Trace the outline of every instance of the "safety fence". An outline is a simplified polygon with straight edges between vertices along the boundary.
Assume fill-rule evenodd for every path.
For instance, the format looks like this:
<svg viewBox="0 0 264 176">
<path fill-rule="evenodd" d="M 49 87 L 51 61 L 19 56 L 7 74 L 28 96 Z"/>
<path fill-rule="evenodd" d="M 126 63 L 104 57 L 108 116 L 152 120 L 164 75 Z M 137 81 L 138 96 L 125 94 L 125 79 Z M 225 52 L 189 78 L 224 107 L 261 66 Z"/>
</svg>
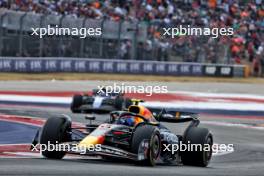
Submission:
<svg viewBox="0 0 264 176">
<path fill-rule="evenodd" d="M 194 63 L 176 62 L 142 61 L 128 60 L 130 61 L 120 60 L 98 59 L 74 58 L 51 58 L 47 57 L 39 58 L 8 57 L 7 57 L 0 57 L 0 72 L 44 73 L 53 72 L 88 73 L 112 73 L 135 74 L 164 75 L 179 76 L 203 76 L 226 77 L 243 77 L 247 75 L 247 67 L 242 65 L 213 64 L 200 64 Z"/>
</svg>

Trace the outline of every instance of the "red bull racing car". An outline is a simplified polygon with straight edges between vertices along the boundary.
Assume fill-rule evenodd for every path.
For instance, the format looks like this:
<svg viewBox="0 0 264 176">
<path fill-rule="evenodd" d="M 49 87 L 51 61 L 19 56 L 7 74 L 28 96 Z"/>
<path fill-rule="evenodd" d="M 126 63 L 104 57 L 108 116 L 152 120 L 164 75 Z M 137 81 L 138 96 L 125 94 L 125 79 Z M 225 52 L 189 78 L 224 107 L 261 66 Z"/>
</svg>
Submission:
<svg viewBox="0 0 264 176">
<path fill-rule="evenodd" d="M 85 128 L 77 129 L 72 127 L 71 119 L 66 116 L 49 118 L 46 122 L 41 131 L 39 137 L 35 137 L 34 144 L 38 142 L 42 145 L 55 144 L 64 144 L 64 150 L 43 150 L 42 155 L 47 158 L 56 159 L 60 159 L 64 157 L 66 153 L 91 156 L 100 156 L 106 159 L 120 158 L 135 162 L 137 164 L 153 166 L 157 163 L 171 163 L 175 162 L 179 164 L 206 167 L 211 160 L 212 154 L 213 137 L 208 129 L 198 127 L 199 121 L 196 114 L 191 113 L 171 111 L 163 109 L 158 113 L 154 112 L 143 106 L 139 105 L 139 101 L 129 107 L 127 111 L 112 111 L 107 122 L 97 125 L 91 123 L 87 124 Z M 190 122 L 184 133 L 177 135 L 173 133 L 162 124 L 162 122 L 178 123 L 185 122 Z M 202 146 L 201 150 L 193 151 L 187 151 L 174 150 L 176 145 L 181 144 L 198 144 Z M 87 119 L 93 120 L 96 118 L 91 116 Z M 208 147 L 206 150 L 204 146 Z"/>
</svg>

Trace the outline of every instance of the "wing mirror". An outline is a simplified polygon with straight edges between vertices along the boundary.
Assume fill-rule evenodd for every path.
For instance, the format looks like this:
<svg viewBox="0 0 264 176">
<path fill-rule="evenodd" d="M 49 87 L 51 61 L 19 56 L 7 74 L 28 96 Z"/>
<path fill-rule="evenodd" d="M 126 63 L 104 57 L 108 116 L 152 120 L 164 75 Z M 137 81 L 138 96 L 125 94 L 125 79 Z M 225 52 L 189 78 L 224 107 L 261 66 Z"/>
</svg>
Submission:
<svg viewBox="0 0 264 176">
<path fill-rule="evenodd" d="M 144 102 L 144 100 L 138 99 L 131 99 L 131 100 L 134 106 L 135 105 L 139 105 L 139 103 Z"/>
<path fill-rule="evenodd" d="M 90 121 L 90 124 L 92 124 L 92 121 L 96 119 L 96 117 L 92 115 L 87 115 L 86 114 L 85 119 Z"/>
</svg>

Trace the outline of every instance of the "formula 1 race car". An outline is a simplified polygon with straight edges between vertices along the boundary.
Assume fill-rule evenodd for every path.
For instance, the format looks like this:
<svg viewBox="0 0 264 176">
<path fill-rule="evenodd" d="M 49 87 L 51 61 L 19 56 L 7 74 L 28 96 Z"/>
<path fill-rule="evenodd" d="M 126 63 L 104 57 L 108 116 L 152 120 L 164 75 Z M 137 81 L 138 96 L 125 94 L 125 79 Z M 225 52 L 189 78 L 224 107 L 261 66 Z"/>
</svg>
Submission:
<svg viewBox="0 0 264 176">
<path fill-rule="evenodd" d="M 85 128 L 77 129 L 72 127 L 70 118 L 66 116 L 49 118 L 43 127 L 39 137 L 36 136 L 34 141 L 36 142 L 38 138 L 41 145 L 56 144 L 62 144 L 67 145 L 67 150 L 61 150 L 42 150 L 42 155 L 47 158 L 60 159 L 64 157 L 66 153 L 91 156 L 100 156 L 105 159 L 111 159 L 116 158 L 129 160 L 139 164 L 153 166 L 157 163 L 179 163 L 187 165 L 206 167 L 211 159 L 212 155 L 213 136 L 208 129 L 198 127 L 199 121 L 196 114 L 184 112 L 176 112 L 163 109 L 158 113 L 154 113 L 145 107 L 135 103 L 129 107 L 127 111 L 114 111 L 110 113 L 110 118 L 104 123 L 97 125 L 91 123 L 87 124 Z M 191 122 L 183 134 L 184 135 L 176 135 L 164 126 L 161 122 L 179 123 L 184 122 Z M 186 151 L 173 150 L 175 145 L 181 144 L 194 144 L 203 146 L 200 150 L 194 151 L 184 150 Z M 88 116 L 87 119 L 94 120 L 95 116 Z M 203 147 L 206 145 L 209 146 L 207 150 Z M 91 145 L 95 147 L 91 149 Z"/>
<path fill-rule="evenodd" d="M 71 107 L 71 111 L 74 113 L 108 113 L 112 111 L 121 110 L 125 108 L 128 108 L 132 103 L 130 99 L 129 98 L 125 98 L 123 93 L 119 92 L 107 92 L 105 88 L 101 88 L 103 89 L 95 89 L 93 90 L 91 95 L 86 94 L 80 95 L 74 95 L 72 100 Z"/>
</svg>

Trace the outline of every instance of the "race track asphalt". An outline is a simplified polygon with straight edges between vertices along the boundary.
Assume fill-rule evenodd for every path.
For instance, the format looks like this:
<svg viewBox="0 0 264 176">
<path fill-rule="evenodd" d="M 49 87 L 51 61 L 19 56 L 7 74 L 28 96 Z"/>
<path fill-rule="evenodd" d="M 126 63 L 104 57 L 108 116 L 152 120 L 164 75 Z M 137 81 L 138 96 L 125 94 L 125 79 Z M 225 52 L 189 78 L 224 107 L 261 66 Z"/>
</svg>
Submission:
<svg viewBox="0 0 264 176">
<path fill-rule="evenodd" d="M 0 175 L 111 175 L 115 176 L 120 175 L 170 175 L 203 176 L 207 175 L 236 176 L 242 176 L 247 175 L 262 176 L 264 172 L 264 128 L 254 128 L 264 122 L 264 117 L 259 119 L 237 118 L 230 117 L 228 118 L 222 118 L 218 116 L 207 115 L 201 117 L 201 126 L 210 129 L 214 136 L 214 141 L 219 144 L 234 144 L 234 152 L 227 154 L 218 156 L 214 156 L 211 162 L 207 168 L 170 165 L 172 166 L 160 165 L 153 167 L 147 167 L 137 166 L 131 163 L 114 161 L 114 162 L 105 161 L 100 159 L 74 159 L 52 160 L 41 158 L 14 158 L 10 159 L 4 158 L 0 158 Z M 72 116 L 73 121 L 84 122 L 82 115 L 72 115 L 68 109 L 57 108 L 46 108 L 12 107 L 0 107 L 0 113 L 21 115 L 46 118 L 64 113 Z M 240 85 L 242 86 L 233 85 L 233 88 L 228 82 L 228 85 L 219 84 L 209 87 L 206 91 L 223 92 L 228 92 L 228 88 L 231 93 L 247 93 L 264 94 L 264 92 L 261 92 L 258 85 Z M 51 90 L 63 88 L 63 82 L 52 88 L 48 84 L 43 82 L 38 85 L 37 82 L 32 84 L 28 83 L 22 85 L 17 82 L 17 88 L 20 87 L 20 90 L 36 89 L 41 90 L 46 88 Z M 182 133 L 185 125 L 166 124 L 174 133 Z M 194 91 L 201 91 L 199 86 L 189 83 L 179 89 L 183 91 L 189 90 Z M 75 81 L 72 88 L 67 82 L 66 90 L 85 90 L 86 88 L 80 88 Z M 16 87 L 13 81 L 9 86 L 7 82 L 1 86 L 1 90 L 9 90 Z M 178 84 L 173 86 L 170 82 L 171 90 L 179 90 Z M 99 116 L 96 120 L 101 121 L 108 117 L 104 116 Z M 93 86 L 89 85 L 87 89 Z M 46 84 L 46 87 L 42 86 Z"/>
</svg>

